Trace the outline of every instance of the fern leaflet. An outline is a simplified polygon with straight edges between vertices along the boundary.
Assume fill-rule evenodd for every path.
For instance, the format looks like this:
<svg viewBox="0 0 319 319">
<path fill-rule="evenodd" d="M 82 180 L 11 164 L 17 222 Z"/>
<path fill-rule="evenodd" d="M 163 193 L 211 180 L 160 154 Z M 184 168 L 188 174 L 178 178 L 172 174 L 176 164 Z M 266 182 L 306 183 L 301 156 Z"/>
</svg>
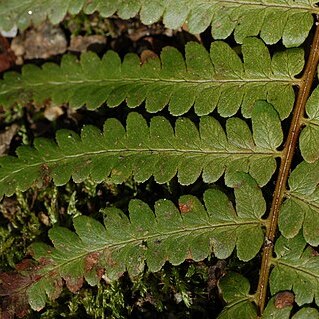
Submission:
<svg viewBox="0 0 319 319">
<path fill-rule="evenodd" d="M 295 295 L 295 300 L 298 305 L 308 304 L 314 301 L 318 306 L 319 276 L 319 259 L 315 250 L 307 245 L 302 235 L 300 234 L 291 239 L 287 239 L 281 236 L 276 242 L 275 248 L 276 258 L 272 260 L 275 266 L 271 273 L 270 280 L 270 289 L 272 294 L 286 290 L 292 290 Z"/>
<path fill-rule="evenodd" d="M 300 0 L 273 0 L 269 1 L 257 0 L 179 0 L 178 2 L 170 0 L 159 0 L 155 1 L 145 0 L 117 1 L 95 0 L 17 0 L 0 0 L 0 27 L 9 31 L 16 23 L 19 28 L 26 28 L 32 23 L 38 24 L 48 18 L 54 23 L 59 23 L 67 13 L 76 14 L 82 9 L 87 13 L 99 12 L 101 16 L 108 17 L 116 13 L 123 19 L 127 19 L 139 15 L 143 24 L 150 24 L 163 19 L 164 24 L 169 28 L 176 29 L 180 27 L 187 21 L 191 33 L 202 33 L 208 26 L 212 25 L 212 36 L 217 39 L 225 39 L 234 31 L 235 40 L 240 44 L 246 37 L 259 35 L 268 44 L 273 44 L 282 39 L 285 46 L 292 47 L 301 45 L 304 41 L 313 24 L 312 14 L 318 14 L 319 10 L 315 0 L 306 1 Z"/>
<path fill-rule="evenodd" d="M 308 117 L 303 120 L 306 126 L 302 131 L 299 138 L 300 150 L 304 159 L 308 162 L 314 162 L 319 160 L 319 109 L 318 105 L 319 95 L 319 88 L 316 88 L 312 93 L 310 97 L 307 102 L 306 108 L 306 112 Z"/>
<path fill-rule="evenodd" d="M 276 169 L 276 159 L 281 153 L 276 150 L 282 143 L 283 136 L 280 120 L 276 111 L 266 102 L 260 101 L 255 106 L 252 117 L 253 129 L 253 135 L 244 120 L 236 118 L 228 119 L 226 123 L 227 136 L 218 121 L 209 116 L 201 118 L 199 129 L 187 118 L 179 118 L 176 122 L 174 131 L 167 119 L 158 116 L 151 119 L 149 127 L 143 117 L 135 112 L 128 115 L 126 131 L 116 119 L 110 119 L 105 122 L 103 135 L 95 126 L 86 126 L 82 129 L 81 138 L 72 131 L 64 130 L 58 131 L 56 136 L 57 145 L 51 141 L 43 138 L 36 139 L 34 143 L 35 149 L 23 145 L 17 149 L 18 158 L 8 156 L 0 158 L 0 195 L 11 195 L 18 189 L 23 191 L 34 185 L 42 185 L 52 177 L 56 185 L 62 185 L 68 182 L 71 176 L 76 183 L 81 182 L 90 176 L 94 181 L 99 182 L 108 179 L 115 183 L 122 183 L 133 174 L 136 181 L 141 182 L 145 181 L 153 175 L 158 183 L 168 182 L 177 174 L 180 183 L 186 185 L 193 183 L 202 174 L 204 181 L 208 183 L 216 182 L 226 171 L 225 181 L 228 186 L 233 185 L 233 176 L 236 171 L 249 172 L 261 186 L 267 183 Z"/>
<path fill-rule="evenodd" d="M 319 180 L 319 161 L 312 164 L 304 162 L 298 165 L 296 169 L 291 174 L 289 180 L 289 191 L 286 191 L 286 199 L 281 208 L 279 219 L 279 228 L 281 232 L 285 237 L 290 238 L 295 237 L 301 229 L 305 240 L 312 245 L 317 246 L 319 243 L 319 222 L 317 217 L 319 212 L 319 190 L 318 186 Z"/>
<path fill-rule="evenodd" d="M 129 207 L 129 219 L 119 210 L 115 208 L 108 208 L 104 210 L 106 228 L 92 218 L 82 215 L 74 219 L 75 233 L 63 227 L 55 226 L 49 232 L 49 236 L 55 248 L 42 243 L 32 244 L 30 251 L 39 264 L 25 277 L 30 279 L 24 282 L 24 289 L 32 308 L 39 310 L 43 308 L 48 298 L 53 300 L 59 296 L 63 284 L 62 279 L 66 282 L 67 287 L 74 292 L 82 286 L 84 278 L 92 285 L 97 284 L 103 274 L 111 279 L 116 279 L 126 271 L 133 276 L 141 272 L 146 262 L 150 271 L 158 271 L 167 260 L 174 265 L 178 265 L 188 258 L 198 261 L 203 259 L 210 255 L 212 248 L 217 258 L 227 258 L 236 247 L 238 257 L 243 260 L 250 260 L 259 252 L 264 240 L 262 216 L 265 212 L 266 204 L 261 191 L 254 180 L 246 173 L 237 173 L 237 185 L 234 191 L 236 200 L 236 211 L 225 194 L 216 189 L 208 189 L 204 195 L 205 208 L 196 197 L 187 195 L 180 198 L 179 209 L 171 202 L 167 200 L 160 200 L 155 205 L 155 213 L 144 203 L 138 200 L 131 200 Z M 5 291 L 6 283 L 0 285 L 0 295 L 6 295 L 10 293 Z M 252 195 L 247 201 L 247 192 Z"/>
<path fill-rule="evenodd" d="M 126 99 L 127 105 L 132 108 L 141 105 L 144 100 L 147 111 L 153 113 L 160 111 L 168 104 L 170 113 L 176 116 L 186 113 L 194 104 L 195 112 L 199 115 L 206 115 L 212 112 L 216 107 L 221 116 L 228 117 L 236 114 L 240 106 L 244 117 L 250 117 L 254 103 L 259 99 L 266 100 L 274 106 L 280 115 L 281 119 L 287 118 L 291 112 L 295 97 L 293 87 L 300 81 L 293 77 L 303 69 L 303 49 L 291 49 L 277 53 L 271 58 L 267 48 L 262 41 L 256 38 L 247 38 L 242 46 L 244 63 L 237 54 L 224 42 L 213 42 L 210 54 L 200 45 L 196 43 L 187 43 L 186 48 L 186 61 L 175 48 L 165 48 L 161 55 L 161 59 L 152 59 L 141 66 L 139 58 L 133 54 L 128 54 L 122 63 L 116 53 L 110 51 L 100 60 L 94 53 L 87 53 L 82 55 L 80 63 L 72 55 L 64 56 L 60 67 L 52 63 L 47 63 L 40 69 L 33 65 L 28 65 L 23 68 L 22 74 L 10 73 L 5 74 L 4 80 L 0 82 L 0 104 L 10 106 L 17 102 L 24 103 L 33 100 L 40 103 L 51 98 L 54 103 L 60 104 L 68 102 L 72 107 L 77 108 L 85 105 L 90 109 L 95 109 L 105 102 L 110 107 L 115 107 L 119 105 Z"/>
</svg>

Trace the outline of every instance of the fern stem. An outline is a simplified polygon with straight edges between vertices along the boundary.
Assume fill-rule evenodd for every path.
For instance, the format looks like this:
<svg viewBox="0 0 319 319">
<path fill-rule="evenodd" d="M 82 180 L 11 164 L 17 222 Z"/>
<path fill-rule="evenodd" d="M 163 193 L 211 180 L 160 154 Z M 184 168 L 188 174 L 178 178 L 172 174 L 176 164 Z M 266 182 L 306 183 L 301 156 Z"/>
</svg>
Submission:
<svg viewBox="0 0 319 319">
<path fill-rule="evenodd" d="M 306 103 L 310 93 L 319 60 L 319 27 L 316 22 L 316 29 L 306 66 L 301 80 L 301 84 L 298 93 L 293 116 L 286 142 L 282 155 L 279 171 L 270 212 L 268 219 L 268 224 L 265 242 L 263 252 L 261 268 L 257 290 L 256 299 L 259 315 L 261 315 L 265 306 L 267 294 L 267 287 L 271 264 L 271 259 L 273 254 L 274 242 L 276 235 L 278 220 L 279 210 L 285 195 L 288 176 L 290 171 L 293 157 L 300 131 L 303 124 L 303 119 Z M 316 21 L 318 21 L 318 16 L 316 16 Z"/>
</svg>

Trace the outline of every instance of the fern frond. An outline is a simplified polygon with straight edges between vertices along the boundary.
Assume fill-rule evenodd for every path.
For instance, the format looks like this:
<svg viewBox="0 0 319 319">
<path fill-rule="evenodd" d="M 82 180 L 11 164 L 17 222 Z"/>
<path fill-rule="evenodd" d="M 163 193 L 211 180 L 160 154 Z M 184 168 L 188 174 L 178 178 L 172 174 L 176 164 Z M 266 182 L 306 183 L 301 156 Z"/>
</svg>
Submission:
<svg viewBox="0 0 319 319">
<path fill-rule="evenodd" d="M 307 102 L 306 107 L 307 118 L 304 121 L 306 125 L 303 129 L 300 135 L 299 142 L 301 152 L 304 159 L 308 162 L 312 163 L 319 160 L 319 102 L 318 104 L 319 98 L 319 88 L 316 88 L 311 95 Z"/>
<path fill-rule="evenodd" d="M 63 227 L 55 226 L 49 232 L 49 236 L 55 247 L 39 243 L 32 244 L 30 251 L 39 264 L 33 271 L 32 276 L 35 280 L 27 286 L 26 293 L 33 309 L 39 310 L 43 308 L 47 300 L 57 298 L 62 288 L 62 278 L 66 283 L 67 287 L 74 293 L 82 286 L 84 278 L 92 285 L 97 284 L 103 274 L 112 280 L 117 279 L 127 270 L 132 277 L 144 270 L 145 261 L 149 270 L 153 272 L 158 271 L 167 260 L 174 265 L 178 265 L 186 259 L 190 258 L 196 261 L 202 260 L 211 254 L 212 249 L 217 258 L 223 259 L 228 257 L 236 247 L 238 257 L 243 260 L 250 260 L 258 253 L 264 241 L 263 224 L 261 217 L 265 212 L 266 204 L 261 191 L 254 180 L 246 173 L 237 173 L 237 185 L 234 191 L 236 200 L 236 211 L 226 195 L 217 189 L 208 189 L 204 195 L 205 208 L 197 198 L 189 195 L 181 197 L 179 203 L 179 209 L 171 202 L 165 199 L 158 201 L 155 205 L 155 213 L 146 204 L 139 200 L 132 200 L 129 205 L 129 219 L 119 210 L 115 208 L 105 208 L 105 227 L 94 219 L 83 215 L 75 218 L 74 223 L 75 233 Z M 248 201 L 246 193 L 251 194 Z"/>
<path fill-rule="evenodd" d="M 59 23 L 67 13 L 77 14 L 82 8 L 86 14 L 97 11 L 104 17 L 108 17 L 116 13 L 123 19 L 128 19 L 139 14 L 143 24 L 151 24 L 162 19 L 164 24 L 169 28 L 176 29 L 180 27 L 187 21 L 191 33 L 201 33 L 211 24 L 213 37 L 217 39 L 225 39 L 234 31 L 235 40 L 240 44 L 245 37 L 258 35 L 268 44 L 273 44 L 282 39 L 285 46 L 290 47 L 298 46 L 304 42 L 313 24 L 312 14 L 318 14 L 319 10 L 315 0 L 306 1 L 300 0 L 295 1 L 277 0 L 266 1 L 260 0 L 239 0 L 235 1 L 229 0 L 179 0 L 178 2 L 170 0 L 159 0 L 155 1 L 143 0 L 126 1 L 86 0 L 12 0 L 8 1 L 2 0 L 0 4 L 0 27 L 9 31 L 16 23 L 19 28 L 25 28 L 32 23 L 38 24 L 48 18 L 54 23 Z"/>
<path fill-rule="evenodd" d="M 17 149 L 18 158 L 9 156 L 0 158 L 0 195 L 11 195 L 18 189 L 23 191 L 34 185 L 40 185 L 53 178 L 55 185 L 62 185 L 68 182 L 71 176 L 76 183 L 81 182 L 90 176 L 94 181 L 99 182 L 108 179 L 115 183 L 121 183 L 133 175 L 136 181 L 141 182 L 145 181 L 153 175 L 158 183 L 164 183 L 170 180 L 177 174 L 180 183 L 186 185 L 193 183 L 202 174 L 204 181 L 208 183 L 215 182 L 226 172 L 225 182 L 230 187 L 233 183 L 233 176 L 236 171 L 249 172 L 261 186 L 267 183 L 276 169 L 276 157 L 281 155 L 276 149 L 282 143 L 283 135 L 279 118 L 277 112 L 267 102 L 259 101 L 255 106 L 252 117 L 253 135 L 244 120 L 236 118 L 228 119 L 226 125 L 227 136 L 218 121 L 209 116 L 201 118 L 199 129 L 187 118 L 179 118 L 175 124 L 175 133 L 169 121 L 162 117 L 155 117 L 151 119 L 149 127 L 143 117 L 135 112 L 128 115 L 126 132 L 118 120 L 110 119 L 105 122 L 103 135 L 95 126 L 86 126 L 82 129 L 81 138 L 73 132 L 68 130 L 58 131 L 56 136 L 57 144 L 42 138 L 36 139 L 34 143 L 35 149 L 23 145 Z"/>
<path fill-rule="evenodd" d="M 196 43 L 187 43 L 186 48 L 186 61 L 176 49 L 168 47 L 164 49 L 161 55 L 161 59 L 152 59 L 141 66 L 138 56 L 129 53 L 122 63 L 117 54 L 110 50 L 101 60 L 93 53 L 82 54 L 80 63 L 75 57 L 70 55 L 64 56 L 60 67 L 52 63 L 45 64 L 41 69 L 33 65 L 24 66 L 22 74 L 8 73 L 4 75 L 4 80 L 0 82 L 0 105 L 9 106 L 17 102 L 24 103 L 33 100 L 40 103 L 51 98 L 54 103 L 60 104 L 68 102 L 72 107 L 77 108 L 85 105 L 90 109 L 95 109 L 105 102 L 110 107 L 116 107 L 126 99 L 127 105 L 132 108 L 139 106 L 145 101 L 146 110 L 152 113 L 160 111 L 168 104 L 170 113 L 176 116 L 186 113 L 194 104 L 195 112 L 199 115 L 206 115 L 212 112 L 216 107 L 221 116 L 226 117 L 234 115 L 240 107 L 244 117 L 250 117 L 253 105 L 259 99 L 266 100 L 274 106 L 280 115 L 281 119 L 287 118 L 291 112 L 295 98 L 293 85 L 300 83 L 293 77 L 302 71 L 304 61 L 302 49 L 291 49 L 277 53 L 271 58 L 267 48 L 262 41 L 256 38 L 247 38 L 242 46 L 244 63 L 237 54 L 225 42 L 213 42 L 210 54 L 200 45 Z"/>
<path fill-rule="evenodd" d="M 312 245 L 315 246 L 319 245 L 319 222 L 318 218 L 319 210 L 319 186 L 319 161 L 312 164 L 304 162 L 298 165 L 296 169 L 291 174 L 289 178 L 289 189 L 286 193 L 286 199 L 281 208 L 279 219 L 279 229 L 284 236 L 288 238 L 292 238 L 298 234 L 301 229 L 304 237 L 307 242 Z"/>
<path fill-rule="evenodd" d="M 270 288 L 272 295 L 280 291 L 291 290 L 295 293 L 295 300 L 298 305 L 308 304 L 314 301 L 318 306 L 319 302 L 319 261 L 318 254 L 312 247 L 306 247 L 307 245 L 302 235 L 300 234 L 291 239 L 287 239 L 281 236 L 276 242 L 275 249 L 276 257 L 272 262 L 275 266 L 270 275 Z"/>
</svg>

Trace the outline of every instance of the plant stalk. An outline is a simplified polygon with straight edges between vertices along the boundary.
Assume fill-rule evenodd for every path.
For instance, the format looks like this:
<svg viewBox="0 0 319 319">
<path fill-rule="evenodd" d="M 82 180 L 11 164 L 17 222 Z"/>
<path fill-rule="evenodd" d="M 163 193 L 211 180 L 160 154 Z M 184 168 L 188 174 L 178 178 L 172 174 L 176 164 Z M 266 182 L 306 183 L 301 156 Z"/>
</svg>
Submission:
<svg viewBox="0 0 319 319">
<path fill-rule="evenodd" d="M 261 316 L 265 307 L 267 292 L 267 288 L 271 265 L 271 259 L 273 255 L 274 243 L 277 231 L 277 228 L 279 212 L 280 207 L 283 201 L 287 182 L 291 167 L 291 165 L 301 128 L 303 124 L 303 119 L 307 100 L 310 94 L 319 59 L 319 33 L 318 16 L 316 16 L 316 22 L 315 33 L 311 47 L 305 70 L 301 79 L 299 90 L 298 92 L 293 115 L 286 142 L 283 150 L 278 177 L 276 183 L 273 199 L 269 216 L 267 220 L 268 224 L 262 258 L 259 280 L 256 296 L 256 300 L 259 316 Z"/>
</svg>

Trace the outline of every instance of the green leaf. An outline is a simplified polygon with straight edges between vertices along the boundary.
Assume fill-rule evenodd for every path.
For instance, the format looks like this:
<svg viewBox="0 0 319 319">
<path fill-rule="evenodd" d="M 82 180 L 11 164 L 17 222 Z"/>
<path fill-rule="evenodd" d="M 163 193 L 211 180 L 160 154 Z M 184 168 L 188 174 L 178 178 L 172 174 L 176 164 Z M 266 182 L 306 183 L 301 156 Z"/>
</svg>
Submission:
<svg viewBox="0 0 319 319">
<path fill-rule="evenodd" d="M 319 222 L 317 217 L 319 213 L 319 190 L 318 186 L 319 180 L 319 161 L 311 164 L 303 161 L 290 175 L 288 183 L 290 189 L 286 193 L 286 199 L 281 208 L 279 218 L 279 229 L 284 236 L 288 238 L 292 238 L 298 234 L 301 228 L 305 240 L 310 244 L 316 246 L 319 244 Z"/>
<path fill-rule="evenodd" d="M 16 103 L 26 103 L 33 100 L 38 104 L 50 99 L 57 104 L 68 103 L 76 109 L 85 105 L 90 109 L 96 109 L 105 102 L 110 107 L 116 107 L 126 100 L 130 108 L 137 107 L 145 101 L 145 106 L 148 112 L 158 112 L 167 105 L 171 114 L 178 116 L 188 112 L 193 105 L 197 115 L 207 115 L 216 108 L 222 117 L 229 117 L 237 113 L 240 107 L 245 118 L 250 118 L 256 100 L 265 100 L 274 105 L 282 120 L 287 118 L 292 110 L 295 96 L 293 85 L 300 83 L 294 76 L 299 73 L 303 65 L 303 49 L 290 49 L 276 54 L 271 58 L 267 48 L 260 39 L 247 38 L 242 47 L 244 63 L 240 58 L 226 43 L 218 41 L 213 43 L 209 54 L 200 44 L 192 42 L 186 45 L 186 59 L 174 48 L 164 48 L 160 59 L 151 59 L 141 66 L 138 56 L 129 53 L 122 63 L 116 53 L 109 51 L 101 60 L 92 52 L 82 54 L 80 62 L 73 56 L 67 55 L 62 58 L 61 67 L 51 63 L 44 64 L 42 69 L 30 64 L 22 68 L 22 74 L 14 73 L 6 73 L 0 83 L 0 104 L 8 107 Z M 283 62 L 286 68 L 281 68 Z"/>
<path fill-rule="evenodd" d="M 253 126 L 254 140 L 256 144 L 260 147 L 264 149 L 268 149 L 275 150 L 280 146 L 283 140 L 283 133 L 281 127 L 281 123 L 277 122 L 278 114 L 274 109 L 270 110 L 267 102 L 263 101 L 258 101 L 255 106 L 253 110 L 253 118 L 252 116 Z"/>
<path fill-rule="evenodd" d="M 319 312 L 314 308 L 308 307 L 304 307 L 295 313 L 293 310 L 292 311 L 293 305 L 287 305 L 283 304 L 276 307 L 275 302 L 276 298 L 280 295 L 280 293 L 274 297 L 271 298 L 267 304 L 267 306 L 264 312 L 263 311 L 262 319 L 290 319 L 288 318 L 297 319 L 318 319 L 319 317 Z M 294 316 L 291 316 L 291 312 L 294 312 Z"/>
<path fill-rule="evenodd" d="M 277 297 L 272 297 L 268 302 L 266 307 L 263 313 L 262 318 L 263 319 L 288 319 L 290 318 L 290 314 L 293 307 L 292 305 L 290 306 L 286 306 L 282 308 L 280 308 L 276 307 L 275 302 L 275 298 Z"/>
<path fill-rule="evenodd" d="M 305 307 L 304 307 L 295 314 L 292 318 L 293 319 L 318 319 L 319 317 L 319 312 L 315 308 Z"/>
<path fill-rule="evenodd" d="M 282 38 L 284 45 L 288 47 L 300 46 L 306 38 L 313 23 L 312 14 L 318 14 L 315 0 L 307 1 L 300 0 L 289 2 L 282 0 L 272 0 L 267 2 L 260 0 L 217 1 L 193 0 L 181 0 L 177 2 L 170 0 L 163 0 L 149 1 L 145 0 L 125 1 L 83 0 L 60 0 L 56 1 L 50 0 L 43 1 L 37 0 L 12 0 L 8 2 L 3 0 L 0 4 L 0 28 L 9 30 L 16 24 L 23 29 L 27 28 L 31 23 L 38 24 L 44 21 L 47 17 L 54 23 L 59 23 L 67 13 L 77 14 L 82 8 L 86 14 L 98 11 L 101 16 L 108 17 L 116 13 L 123 19 L 128 19 L 139 14 L 143 24 L 151 24 L 158 21 L 162 18 L 166 27 L 176 29 L 180 27 L 187 21 L 191 33 L 202 33 L 210 24 L 212 28 L 212 36 L 218 39 L 223 39 L 227 37 L 234 31 L 235 40 L 240 43 L 247 37 L 260 35 L 267 44 L 275 44 Z"/>
<path fill-rule="evenodd" d="M 227 185 L 231 186 L 237 182 L 235 176 L 237 171 L 249 172 L 257 181 L 259 185 L 265 185 L 270 179 L 276 168 L 276 157 L 281 155 L 275 148 L 282 137 L 279 118 L 272 106 L 266 103 L 258 103 L 257 111 L 253 113 L 253 135 L 245 121 L 238 118 L 229 119 L 226 123 L 226 134 L 218 121 L 211 117 L 202 117 L 199 124 L 199 130 L 188 118 L 180 118 L 175 122 L 175 131 L 168 120 L 159 116 L 151 118 L 149 126 L 143 117 L 135 112 L 128 115 L 126 130 L 116 119 L 109 119 L 105 122 L 103 134 L 95 126 L 85 126 L 81 132 L 81 137 L 69 130 L 59 130 L 56 135 L 57 144 L 43 138 L 35 139 L 34 148 L 22 146 L 17 149 L 18 157 L 6 156 L 0 158 L 0 195 L 11 195 L 18 189 L 24 191 L 32 186 L 42 187 L 47 185 L 52 177 L 55 185 L 62 185 L 68 182 L 71 176 L 77 184 L 90 177 L 96 182 L 107 180 L 117 183 L 122 183 L 133 175 L 136 181 L 143 182 L 153 175 L 158 183 L 165 183 L 169 181 L 177 174 L 179 182 L 184 185 L 193 184 L 201 174 L 205 182 L 209 183 L 216 182 L 225 172 L 225 180 Z M 267 145 L 264 140 L 269 140 L 273 136 L 275 143 Z M 264 132 L 262 137 L 259 136 L 259 132 Z"/>
<path fill-rule="evenodd" d="M 316 88 L 312 93 L 306 104 L 306 112 L 308 117 L 305 121 L 306 126 L 303 129 L 300 135 L 299 140 L 300 149 L 303 157 L 306 161 L 312 163 L 319 160 L 319 105 L 318 101 L 319 97 L 319 88 Z"/>
<path fill-rule="evenodd" d="M 230 319 L 234 318 L 249 319 L 256 319 L 257 315 L 256 309 L 252 302 L 252 296 L 249 295 L 250 288 L 250 284 L 248 280 L 243 276 L 237 273 L 232 272 L 228 274 L 219 280 L 219 290 L 221 291 L 223 298 L 227 303 L 222 312 L 218 317 L 218 319 Z"/>
<path fill-rule="evenodd" d="M 272 262 L 275 266 L 270 275 L 270 290 L 272 295 L 280 291 L 292 290 L 295 295 L 295 301 L 299 306 L 310 303 L 314 301 L 318 306 L 319 279 L 319 259 L 316 251 L 312 248 L 308 247 L 302 235 L 300 234 L 291 239 L 287 239 L 281 236 L 276 242 L 275 247 L 276 258 Z"/>
<path fill-rule="evenodd" d="M 235 191 L 236 203 L 237 207 L 245 208 L 246 212 L 236 211 L 227 196 L 218 189 L 209 189 L 204 194 L 204 200 L 205 206 L 194 196 L 187 195 L 180 198 L 178 208 L 170 201 L 164 199 L 155 203 L 154 213 L 149 206 L 140 200 L 132 200 L 129 205 L 129 218 L 121 211 L 115 208 L 108 208 L 104 210 L 106 228 L 97 221 L 84 215 L 74 218 L 75 233 L 63 227 L 55 226 L 49 231 L 49 236 L 55 248 L 39 243 L 32 244 L 30 251 L 39 264 L 33 272 L 34 282 L 30 283 L 27 289 L 28 300 L 33 309 L 42 309 L 48 299 L 56 299 L 62 290 L 62 278 L 70 290 L 75 293 L 82 285 L 85 278 L 90 284 L 96 284 L 103 273 L 112 280 L 117 279 L 127 270 L 132 277 L 143 271 L 146 262 L 150 271 L 159 271 L 166 261 L 177 265 L 190 258 L 196 261 L 202 260 L 211 254 L 212 249 L 217 258 L 228 258 L 237 246 L 237 256 L 241 259 L 246 261 L 252 259 L 259 251 L 263 243 L 264 238 L 262 229 L 263 223 L 261 217 L 265 211 L 253 212 L 252 203 L 242 203 L 243 199 L 240 195 L 241 187 L 248 191 L 251 197 L 259 201 L 261 193 L 256 184 L 249 175 L 241 173 L 238 178 L 241 184 Z M 248 251 L 241 250 L 242 239 L 248 232 L 255 245 Z"/>
</svg>

